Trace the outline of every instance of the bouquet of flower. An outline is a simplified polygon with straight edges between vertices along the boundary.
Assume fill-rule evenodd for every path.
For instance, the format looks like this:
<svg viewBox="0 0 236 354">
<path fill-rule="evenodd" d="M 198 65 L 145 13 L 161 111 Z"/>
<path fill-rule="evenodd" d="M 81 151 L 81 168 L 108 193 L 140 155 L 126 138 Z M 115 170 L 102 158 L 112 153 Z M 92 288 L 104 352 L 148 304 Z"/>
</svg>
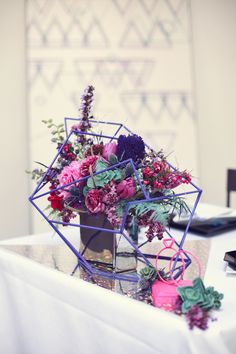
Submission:
<svg viewBox="0 0 236 354">
<path fill-rule="evenodd" d="M 175 196 L 174 189 L 182 184 L 188 184 L 191 180 L 190 174 L 185 171 L 180 171 L 171 167 L 161 151 L 156 153 L 145 145 L 143 140 L 140 136 L 133 134 L 122 134 L 107 141 L 102 139 L 103 135 L 93 134 L 93 118 L 90 114 L 93 101 L 94 87 L 88 86 L 84 92 L 80 109 L 81 119 L 70 128 L 74 136 L 74 141 L 72 137 L 63 145 L 64 138 L 63 136 L 64 130 L 62 125 L 57 126 L 53 124 L 52 120 L 44 121 L 52 131 L 53 136 L 52 141 L 57 144 L 56 148 L 59 152 L 56 166 L 51 167 L 47 173 L 46 180 L 49 184 L 50 192 L 48 199 L 52 215 L 62 220 L 64 226 L 80 213 L 85 212 L 92 215 L 103 214 L 114 229 L 119 228 L 123 221 L 125 229 L 129 231 L 133 239 L 137 239 L 138 230 L 142 227 L 146 228 L 146 236 L 150 242 L 154 237 L 162 238 L 170 214 L 176 210 L 180 211 L 187 208 L 183 199 Z M 45 175 L 45 170 L 33 170 L 33 178 L 39 178 Z M 125 220 L 122 219 L 125 213 L 127 214 Z M 174 198 L 163 198 L 170 195 Z M 138 203 L 145 198 L 146 202 Z"/>
<path fill-rule="evenodd" d="M 170 216 L 184 212 L 189 214 L 189 222 L 178 247 L 182 247 L 194 212 L 201 194 L 201 190 L 191 182 L 190 174 L 186 171 L 180 171 L 169 164 L 162 151 L 156 152 L 147 145 L 140 136 L 133 133 L 122 124 L 95 120 L 91 114 L 94 91 L 93 86 L 88 86 L 84 92 L 80 109 L 80 118 L 65 118 L 65 130 L 63 124 L 55 125 L 51 120 L 43 121 L 52 132 L 52 141 L 56 146 L 56 155 L 49 167 L 41 164 L 44 168 L 34 170 L 32 176 L 38 183 L 36 188 L 29 200 L 77 256 L 79 264 L 91 274 L 95 271 L 86 260 L 85 252 L 92 244 L 95 238 L 99 236 L 100 245 L 105 238 L 109 239 L 108 246 L 113 258 L 114 252 L 114 236 L 119 234 L 125 238 L 137 257 L 141 257 L 143 262 L 149 265 L 148 254 L 142 253 L 141 249 L 147 242 L 151 242 L 154 238 L 161 239 L 166 231 L 171 236 L 168 230 Z M 58 229 L 59 225 L 76 227 L 80 227 L 81 242 L 85 245 L 84 250 L 77 250 L 66 238 L 62 231 Z M 192 210 L 187 206 L 184 198 L 189 194 L 197 193 L 196 200 Z M 46 196 L 48 204 L 45 211 L 36 203 Z M 195 190 L 186 192 L 179 191 L 179 187 L 188 184 Z M 146 241 L 139 243 L 138 235 L 142 228 L 146 235 Z M 109 127 L 109 132 L 101 130 L 97 131 L 101 127 Z M 190 260 L 186 258 L 186 266 L 190 264 Z M 68 129 L 68 122 L 72 123 Z"/>
<path fill-rule="evenodd" d="M 121 124 L 94 120 L 91 111 L 93 100 L 94 90 L 93 86 L 88 86 L 84 92 L 80 109 L 80 118 L 65 118 L 65 130 L 63 124 L 55 125 L 51 120 L 43 121 L 51 130 L 52 136 L 52 142 L 56 144 L 56 155 L 49 167 L 41 164 L 44 168 L 33 170 L 32 177 L 39 182 L 30 198 L 31 202 L 72 250 L 77 257 L 78 263 L 89 276 L 106 276 L 112 279 L 138 281 L 138 288 L 135 297 L 152 304 L 151 292 L 157 280 L 165 279 L 169 281 L 180 276 L 192 261 L 188 256 L 189 252 L 183 250 L 183 244 L 194 212 L 201 194 L 201 190 L 191 182 L 190 174 L 186 171 L 180 171 L 169 164 L 162 151 L 156 152 L 144 143 L 143 139 Z M 119 234 L 124 236 L 129 242 L 136 258 L 140 257 L 146 265 L 136 276 L 124 275 L 131 269 L 119 270 L 111 264 L 112 274 L 102 270 L 101 264 L 108 264 L 95 260 L 95 270 L 85 257 L 85 251 L 100 233 L 99 244 L 107 237 L 112 248 L 114 235 Z M 190 287 L 178 287 L 175 296 L 177 300 L 174 310 L 180 314 L 186 314 L 191 328 L 195 326 L 205 329 L 209 318 L 208 310 L 220 307 L 220 302 L 223 296 L 212 288 L 206 288 L 198 278 Z M 155 238 L 162 239 L 165 232 L 172 238 L 173 243 L 177 244 L 179 251 L 175 250 L 176 257 L 159 257 L 165 260 L 170 259 L 172 265 L 168 273 L 156 270 L 148 259 L 157 257 L 141 251 L 142 246 Z M 168 230 L 168 224 L 170 216 L 183 211 L 189 215 L 189 221 L 179 245 L 173 238 Z M 56 226 L 81 226 L 80 238 L 83 242 L 83 228 L 89 231 L 83 249 L 77 250 Z M 184 197 L 197 192 L 197 197 L 192 210 L 187 206 Z M 102 125 L 109 125 L 117 129 L 111 134 L 101 131 L 96 133 L 96 128 Z M 48 203 L 46 215 L 35 202 L 45 196 Z M 141 228 L 145 229 L 147 240 L 139 245 L 138 235 Z M 189 183 L 195 190 L 187 192 L 180 192 L 178 188 Z M 183 262 L 180 267 L 176 266 L 179 259 Z M 75 123 L 68 129 L 68 121 Z M 43 189 L 47 191 L 42 193 Z"/>
</svg>

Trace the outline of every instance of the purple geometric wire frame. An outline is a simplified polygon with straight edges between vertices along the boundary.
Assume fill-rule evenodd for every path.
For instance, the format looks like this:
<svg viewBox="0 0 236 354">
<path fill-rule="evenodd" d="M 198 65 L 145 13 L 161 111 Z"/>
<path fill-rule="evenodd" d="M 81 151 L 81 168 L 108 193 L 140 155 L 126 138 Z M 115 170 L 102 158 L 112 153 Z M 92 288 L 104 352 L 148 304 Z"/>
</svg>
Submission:
<svg viewBox="0 0 236 354">
<path fill-rule="evenodd" d="M 137 282 L 139 278 L 137 274 L 126 274 L 120 273 L 113 268 L 112 272 L 99 269 L 91 265 L 91 263 L 86 260 L 78 249 L 64 236 L 62 231 L 58 229 L 58 225 L 70 226 L 91 229 L 98 231 L 105 231 L 114 234 L 119 234 L 124 237 L 133 249 L 137 258 L 147 265 L 150 265 L 149 257 L 150 259 L 157 257 L 152 254 L 144 254 L 141 249 L 148 241 L 145 242 L 140 245 L 135 244 L 125 233 L 125 223 L 130 207 L 135 204 L 159 201 L 192 194 L 196 194 L 196 199 L 183 235 L 179 243 L 175 239 L 175 242 L 179 250 L 182 250 L 187 234 L 191 222 L 202 192 L 200 188 L 190 181 L 193 190 L 168 196 L 150 197 L 140 179 L 132 159 L 128 159 L 111 166 L 98 172 L 94 173 L 94 176 L 124 165 L 129 164 L 132 166 L 133 172 L 140 187 L 143 193 L 143 199 L 139 200 L 131 201 L 127 203 L 121 224 L 118 229 L 109 229 L 101 227 L 96 227 L 88 225 L 52 220 L 45 213 L 35 202 L 38 199 L 57 191 L 64 190 L 68 187 L 77 183 L 87 180 L 91 176 L 87 176 L 79 179 L 60 187 L 40 193 L 48 182 L 46 178 L 48 175 L 52 174 L 52 168 L 64 147 L 67 143 L 72 135 L 72 134 L 106 138 L 111 140 L 118 140 L 117 135 L 122 128 L 131 135 L 135 134 L 122 124 L 118 123 L 93 120 L 89 120 L 93 123 L 113 126 L 117 129 L 113 135 L 106 135 L 72 130 L 68 133 L 68 121 L 80 121 L 80 118 L 70 118 L 66 117 L 65 120 L 66 139 L 43 176 L 32 194 L 29 198 L 30 202 L 61 238 L 74 254 L 77 258 L 78 263 L 75 269 L 81 267 L 91 276 L 99 276 L 122 280 Z M 172 271 L 177 271 L 175 277 L 179 276 L 183 270 L 183 266 L 177 267 L 177 263 L 180 259 L 178 255 L 174 260 L 173 264 Z M 185 268 L 191 264 L 191 260 L 185 252 L 184 263 L 185 261 Z M 170 260 L 171 257 L 165 256 L 161 256 L 159 257 L 165 260 Z M 167 163 L 172 170 L 177 170 L 168 161 Z M 169 231 L 165 230 L 169 237 L 173 238 Z M 145 144 L 146 148 L 153 151 L 147 144 Z"/>
</svg>

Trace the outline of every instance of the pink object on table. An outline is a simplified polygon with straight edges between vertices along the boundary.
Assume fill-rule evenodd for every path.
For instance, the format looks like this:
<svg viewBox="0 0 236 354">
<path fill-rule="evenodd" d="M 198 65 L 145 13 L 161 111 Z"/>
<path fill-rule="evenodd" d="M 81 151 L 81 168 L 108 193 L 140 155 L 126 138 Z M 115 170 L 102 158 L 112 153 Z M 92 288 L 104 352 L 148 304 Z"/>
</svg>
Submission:
<svg viewBox="0 0 236 354">
<path fill-rule="evenodd" d="M 180 280 L 178 281 L 178 285 L 165 283 L 160 280 L 157 280 L 153 283 L 152 288 L 152 293 L 153 305 L 156 307 L 161 308 L 167 311 L 174 311 L 175 309 L 175 304 L 178 297 L 177 288 L 179 286 L 192 286 L 192 281 L 190 280 Z"/>
</svg>

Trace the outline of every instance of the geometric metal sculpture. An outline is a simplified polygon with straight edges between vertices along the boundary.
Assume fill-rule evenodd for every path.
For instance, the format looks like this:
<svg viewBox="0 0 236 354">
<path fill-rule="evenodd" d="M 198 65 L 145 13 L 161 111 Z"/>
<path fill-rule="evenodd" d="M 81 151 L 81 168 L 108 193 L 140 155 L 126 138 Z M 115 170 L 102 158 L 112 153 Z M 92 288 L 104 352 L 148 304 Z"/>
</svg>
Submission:
<svg viewBox="0 0 236 354">
<path fill-rule="evenodd" d="M 141 203 L 152 203 L 178 197 L 184 197 L 191 194 L 195 199 L 186 228 L 179 243 L 175 241 L 178 249 L 182 250 L 192 218 L 200 198 L 202 190 L 190 181 L 191 191 L 177 193 L 173 195 L 163 195 L 155 197 L 151 197 L 147 191 L 140 178 L 138 172 L 132 159 L 128 159 L 98 172 L 94 172 L 94 176 L 98 175 L 102 176 L 107 171 L 126 166 L 128 163 L 132 168 L 134 177 L 139 185 L 143 196 L 141 199 L 128 202 L 120 225 L 115 229 L 105 223 L 99 226 L 86 222 L 83 216 L 79 222 L 67 222 L 55 220 L 46 214 L 44 210 L 38 205 L 38 201 L 43 198 L 48 197 L 51 192 L 64 191 L 69 187 L 74 186 L 79 182 L 87 180 L 90 176 L 83 177 L 65 185 L 49 190 L 47 184 L 48 182 L 47 177 L 56 172 L 54 166 L 64 147 L 72 137 L 77 138 L 84 135 L 88 137 L 108 139 L 109 142 L 118 140 L 117 134 L 122 130 L 131 135 L 135 134 L 122 124 L 110 122 L 100 121 L 89 119 L 92 124 L 100 128 L 101 133 L 82 132 L 74 129 L 70 130 L 68 126 L 71 123 L 81 121 L 77 118 L 65 118 L 65 128 L 67 136 L 47 170 L 39 182 L 29 199 L 32 204 L 42 216 L 50 225 L 66 244 L 75 255 L 78 261 L 77 267 L 84 269 L 91 277 L 95 276 L 99 276 L 122 280 L 132 281 L 136 282 L 139 278 L 137 274 L 126 269 L 120 270 L 117 269 L 116 258 L 118 252 L 116 242 L 114 240 L 114 255 L 112 264 L 107 264 L 103 262 L 86 259 L 82 250 L 74 245 L 68 239 L 64 234 L 64 230 L 59 228 L 59 226 L 67 226 L 75 228 L 81 228 L 83 231 L 90 230 L 90 237 L 85 245 L 85 248 L 89 247 L 89 244 L 93 238 L 98 237 L 102 240 L 102 236 L 104 232 L 115 240 L 119 237 L 123 238 L 129 245 L 134 256 L 146 265 L 150 265 L 150 261 L 157 255 L 143 253 L 142 249 L 148 241 L 146 241 L 141 244 L 132 240 L 125 229 L 126 220 L 129 211 L 133 204 L 137 205 Z M 173 263 L 173 271 L 176 277 L 181 273 L 183 267 L 178 266 L 178 256 Z M 185 253 L 185 268 L 191 263 L 189 256 Z M 172 237 L 167 227 L 165 231 L 168 235 L 168 237 Z M 154 151 L 146 144 L 144 145 L 147 150 Z M 171 170 L 176 170 L 172 165 L 167 162 Z M 169 260 L 172 257 L 163 257 L 163 259 Z"/>
</svg>

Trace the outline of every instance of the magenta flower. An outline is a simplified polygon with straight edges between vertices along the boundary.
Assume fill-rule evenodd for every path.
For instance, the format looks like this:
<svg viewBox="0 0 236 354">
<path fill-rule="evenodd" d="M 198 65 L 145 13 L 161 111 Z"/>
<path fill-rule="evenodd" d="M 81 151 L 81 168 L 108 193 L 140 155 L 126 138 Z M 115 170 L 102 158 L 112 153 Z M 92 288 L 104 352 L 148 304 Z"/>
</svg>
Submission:
<svg viewBox="0 0 236 354">
<path fill-rule="evenodd" d="M 110 142 L 112 143 L 108 143 L 104 145 L 103 153 L 102 155 L 107 161 L 108 159 L 110 154 L 116 154 L 117 148 L 117 144 L 114 142 Z"/>
<path fill-rule="evenodd" d="M 120 182 L 117 186 L 117 192 L 120 198 L 123 199 L 128 199 L 134 196 L 135 192 L 136 192 L 135 185 L 134 181 L 132 177 L 130 177 Z"/>
<path fill-rule="evenodd" d="M 85 200 L 85 204 L 88 209 L 91 213 L 95 213 L 104 212 L 105 208 L 105 205 L 103 201 L 104 196 L 104 192 L 101 190 L 95 189 L 91 189 L 87 194 Z"/>
<path fill-rule="evenodd" d="M 58 177 L 59 183 L 59 187 L 61 187 L 79 179 L 82 177 L 80 173 L 80 167 L 81 163 L 77 161 L 72 161 L 69 166 L 65 166 Z M 63 190 L 60 192 L 60 196 L 61 195 L 65 198 L 69 196 L 69 192 L 65 190 Z M 68 186 L 68 190 L 69 190 L 71 186 Z"/>
<path fill-rule="evenodd" d="M 90 175 L 90 170 L 91 168 L 93 173 L 95 169 L 95 165 L 97 160 L 97 156 L 90 156 L 81 161 L 80 166 L 80 172 L 81 176 L 85 177 L 86 176 Z"/>
<path fill-rule="evenodd" d="M 105 210 L 105 214 L 106 214 L 108 220 L 113 227 L 119 227 L 119 226 L 121 222 L 121 218 L 117 215 L 116 211 L 116 207 L 114 205 L 112 206 L 107 206 Z"/>
</svg>

